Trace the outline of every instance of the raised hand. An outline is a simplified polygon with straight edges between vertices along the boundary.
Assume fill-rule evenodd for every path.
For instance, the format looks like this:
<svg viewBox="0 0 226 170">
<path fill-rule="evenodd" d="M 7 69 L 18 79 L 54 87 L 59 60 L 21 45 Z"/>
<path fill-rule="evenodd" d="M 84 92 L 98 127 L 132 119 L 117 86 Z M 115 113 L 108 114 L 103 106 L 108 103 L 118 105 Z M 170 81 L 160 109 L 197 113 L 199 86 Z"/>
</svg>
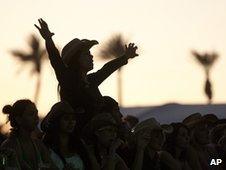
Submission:
<svg viewBox="0 0 226 170">
<path fill-rule="evenodd" d="M 49 30 L 48 25 L 41 17 L 39 20 L 38 18 L 38 21 L 40 25 L 40 27 L 35 24 L 34 25 L 39 31 L 41 35 L 44 39 L 48 39 L 52 37 L 54 34 L 55 33 L 53 33 Z"/>
<path fill-rule="evenodd" d="M 136 51 L 138 47 L 137 46 L 136 47 L 134 43 L 130 43 L 127 47 L 127 45 L 125 45 L 125 56 L 127 59 L 136 57 L 137 56 L 139 55 L 137 54 Z"/>
<path fill-rule="evenodd" d="M 138 133 L 137 140 L 137 145 L 138 149 L 143 150 L 145 149 L 148 144 L 150 140 L 150 137 L 148 133 L 144 131 L 142 132 L 139 134 Z"/>
</svg>

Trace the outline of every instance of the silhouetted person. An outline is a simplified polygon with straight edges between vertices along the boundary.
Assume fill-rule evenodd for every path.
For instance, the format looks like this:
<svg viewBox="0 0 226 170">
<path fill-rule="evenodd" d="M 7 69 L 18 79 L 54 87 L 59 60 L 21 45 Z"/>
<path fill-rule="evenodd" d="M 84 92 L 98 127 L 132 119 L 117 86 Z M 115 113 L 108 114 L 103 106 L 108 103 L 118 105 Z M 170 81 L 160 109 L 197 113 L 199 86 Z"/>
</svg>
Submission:
<svg viewBox="0 0 226 170">
<path fill-rule="evenodd" d="M 103 96 L 103 105 L 102 110 L 106 112 L 111 113 L 112 117 L 114 118 L 117 123 L 118 124 L 122 124 L 122 118 L 123 116 L 121 112 L 120 113 L 120 109 L 118 104 L 119 103 L 115 101 L 112 97 L 108 96 Z"/>
<path fill-rule="evenodd" d="M 194 154 L 193 149 L 190 145 L 190 133 L 188 127 L 181 123 L 172 123 L 171 125 L 173 128 L 173 132 L 167 135 L 166 141 L 165 144 L 164 149 L 170 153 L 179 164 L 181 170 L 201 170 L 201 165 L 199 164 L 197 155 Z"/>
<path fill-rule="evenodd" d="M 209 130 L 208 127 L 209 121 L 199 113 L 195 113 L 197 114 L 193 114 L 188 117 L 183 121 L 188 128 L 190 129 L 191 135 L 191 145 L 194 149 L 195 155 L 197 155 L 198 158 L 197 158 L 201 166 L 202 170 L 208 170 L 212 169 L 221 170 L 221 167 L 219 166 L 211 166 L 210 164 L 211 160 L 215 157 L 218 157 L 218 154 L 215 148 L 209 146 L 210 142 Z"/>
<path fill-rule="evenodd" d="M 44 119 L 41 124 L 42 129 L 45 133 L 43 140 L 44 144 L 49 148 L 51 157 L 53 161 L 58 168 L 66 170 L 67 169 L 86 170 L 84 169 L 96 170 L 93 163 L 92 165 L 92 160 L 89 159 L 88 152 L 85 148 L 84 144 L 81 139 L 79 133 L 78 135 L 78 130 L 76 127 L 76 121 L 75 112 L 71 106 L 66 102 L 59 102 L 52 106 L 50 111 Z M 75 130 L 77 133 L 74 133 Z"/>
<path fill-rule="evenodd" d="M 8 149 L 12 149 L 16 153 L 19 164 L 21 169 L 24 170 L 32 169 L 37 170 L 41 168 L 51 169 L 55 169 L 57 168 L 53 165 L 48 153 L 49 153 L 47 149 L 41 141 L 37 140 L 31 138 L 31 133 L 37 125 L 39 120 L 38 115 L 38 111 L 34 103 L 29 100 L 18 100 L 12 105 L 6 105 L 3 109 L 3 113 L 8 114 L 8 118 L 10 122 L 12 128 L 11 130 L 10 137 L 2 143 L 1 148 Z"/>
<path fill-rule="evenodd" d="M 86 140 L 89 141 L 90 146 L 94 145 L 93 146 L 93 151 L 99 164 L 101 169 L 106 170 L 126 170 L 128 169 L 124 161 L 116 152 L 117 148 L 121 146 L 123 142 L 119 137 L 118 139 L 118 129 L 116 121 L 114 119 L 110 113 L 101 113 L 97 115 L 84 127 L 83 132 L 84 136 L 86 136 Z"/>
<path fill-rule="evenodd" d="M 61 99 L 69 102 L 71 106 L 75 109 L 79 106 L 85 108 L 85 113 L 80 114 L 76 117 L 78 117 L 78 126 L 83 127 L 86 122 L 91 119 L 91 117 L 100 111 L 100 109 L 103 105 L 102 96 L 98 88 L 99 85 L 116 70 L 127 63 L 129 58 L 133 58 L 137 56 L 136 52 L 137 48 L 134 44 L 130 44 L 125 46 L 126 50 L 123 56 L 113 60 L 104 65 L 100 70 L 96 72 L 91 74 L 86 74 L 93 69 L 93 57 L 90 52 L 90 48 L 94 45 L 99 43 L 95 40 L 89 40 L 85 39 L 81 40 L 76 38 L 69 42 L 63 49 L 61 56 L 55 46 L 52 39 L 53 33 L 51 33 L 46 22 L 39 18 L 40 29 L 37 25 L 35 25 L 46 42 L 46 46 L 51 64 L 55 71 L 57 79 L 59 83 L 60 87 L 60 93 Z"/>
<path fill-rule="evenodd" d="M 158 123 L 154 118 L 150 118 L 148 119 L 143 121 L 139 123 L 134 127 L 132 131 L 133 133 L 133 138 L 130 144 L 130 155 L 129 153 L 126 157 L 122 157 L 126 160 L 127 158 L 127 164 L 130 165 L 131 170 L 162 170 L 169 169 L 174 170 L 178 169 L 179 166 L 175 159 L 173 158 L 171 154 L 165 151 L 162 151 L 162 147 L 165 141 L 165 133 L 169 133 L 173 130 L 171 126 L 163 126 Z"/>
<path fill-rule="evenodd" d="M 103 103 L 102 112 L 106 112 L 111 114 L 112 118 L 113 117 L 117 124 L 118 128 L 118 134 L 121 139 L 126 143 L 129 137 L 130 139 L 131 131 L 131 127 L 124 119 L 119 107 L 118 102 L 115 101 L 112 97 L 108 96 L 103 96 Z M 134 117 L 134 120 L 135 118 L 138 122 L 138 119 Z"/>
</svg>

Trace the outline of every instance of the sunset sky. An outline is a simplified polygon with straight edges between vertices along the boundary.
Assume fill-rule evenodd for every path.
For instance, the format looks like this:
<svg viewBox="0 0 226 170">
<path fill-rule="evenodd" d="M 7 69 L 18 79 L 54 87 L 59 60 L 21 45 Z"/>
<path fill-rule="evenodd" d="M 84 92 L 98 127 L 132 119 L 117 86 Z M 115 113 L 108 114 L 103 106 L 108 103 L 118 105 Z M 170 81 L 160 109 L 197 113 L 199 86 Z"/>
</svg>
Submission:
<svg viewBox="0 0 226 170">
<path fill-rule="evenodd" d="M 203 88 L 205 77 L 203 69 L 192 57 L 190 51 L 195 49 L 201 52 L 209 52 L 216 51 L 220 56 L 213 68 L 210 76 L 213 82 L 214 94 L 213 103 L 226 103 L 226 97 L 225 89 L 226 83 L 226 14 L 225 10 L 226 4 L 225 0 L 122 0 L 41 0 L 37 1 L 33 0 L 23 0 L 17 1 L 9 0 L 7 1 L 1 1 L 0 10 L 0 19 L 1 23 L 0 34 L 0 77 L 1 81 L 0 92 L 0 105 L 1 109 L 5 104 L 12 104 L 16 99 L 27 98 L 33 99 L 36 80 L 36 76 L 30 76 L 30 70 L 29 65 L 23 66 L 11 56 L 10 50 L 15 49 L 28 50 L 27 41 L 30 34 L 34 33 L 39 36 L 38 32 L 34 26 L 38 18 L 42 18 L 47 21 L 51 30 L 55 33 L 54 40 L 57 45 L 62 47 L 68 42 L 75 37 L 80 38 L 95 39 L 99 41 L 100 45 L 93 47 L 92 51 L 95 57 L 95 62 L 94 71 L 98 70 L 107 61 L 101 61 L 98 55 L 98 51 L 103 43 L 115 33 L 121 33 L 132 42 L 136 43 L 139 49 L 139 57 L 129 61 L 128 65 L 123 68 L 123 106 L 136 106 L 159 105 L 171 102 L 182 103 L 197 103 L 202 104 L 206 103 L 206 98 L 203 92 Z M 44 65 L 42 72 L 42 84 L 38 107 L 40 114 L 45 114 L 57 100 L 57 83 L 53 70 L 48 61 Z M 103 95 L 110 95 L 117 100 L 116 73 L 109 78 L 99 87 Z M 6 121 L 2 118 L 0 123 Z"/>
</svg>

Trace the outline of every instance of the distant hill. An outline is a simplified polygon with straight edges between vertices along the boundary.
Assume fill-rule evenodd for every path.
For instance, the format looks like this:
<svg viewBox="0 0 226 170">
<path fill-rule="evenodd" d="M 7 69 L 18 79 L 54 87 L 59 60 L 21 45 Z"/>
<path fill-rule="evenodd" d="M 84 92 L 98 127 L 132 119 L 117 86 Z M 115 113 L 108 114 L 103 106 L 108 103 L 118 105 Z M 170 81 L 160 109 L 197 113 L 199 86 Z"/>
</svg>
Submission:
<svg viewBox="0 0 226 170">
<path fill-rule="evenodd" d="M 226 104 L 222 104 L 202 105 L 197 104 L 193 105 L 184 105 L 178 104 L 172 103 L 174 104 L 168 104 L 160 106 L 140 107 L 135 107 L 121 108 L 122 113 L 125 115 L 129 114 L 138 117 L 140 121 L 153 117 L 157 119 L 160 123 L 164 123 L 181 122 L 184 118 L 193 113 L 199 112 L 203 115 L 208 114 L 214 114 L 219 118 L 226 118 Z"/>
</svg>

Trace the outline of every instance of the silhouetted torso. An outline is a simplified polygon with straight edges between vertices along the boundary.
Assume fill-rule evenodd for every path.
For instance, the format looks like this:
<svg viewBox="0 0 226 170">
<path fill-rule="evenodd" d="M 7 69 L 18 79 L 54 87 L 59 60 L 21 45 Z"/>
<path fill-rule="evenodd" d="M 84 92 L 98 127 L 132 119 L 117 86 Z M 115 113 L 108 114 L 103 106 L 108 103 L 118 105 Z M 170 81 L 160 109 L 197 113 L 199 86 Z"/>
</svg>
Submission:
<svg viewBox="0 0 226 170">
<path fill-rule="evenodd" d="M 126 64 L 128 59 L 124 57 L 117 58 L 105 64 L 101 69 L 94 73 L 87 75 L 88 83 L 83 82 L 75 71 L 67 67 L 64 63 L 61 57 L 52 40 L 46 41 L 46 46 L 51 64 L 54 69 L 58 81 L 61 89 L 60 91 L 61 99 L 68 101 L 71 106 L 76 110 L 78 107 L 82 107 L 85 109 L 85 113 L 77 114 L 78 127 L 83 127 L 85 123 L 97 113 L 101 107 L 103 102 L 102 100 L 102 96 L 98 88 L 99 85 L 108 77 L 115 71 L 122 66 Z"/>
</svg>

